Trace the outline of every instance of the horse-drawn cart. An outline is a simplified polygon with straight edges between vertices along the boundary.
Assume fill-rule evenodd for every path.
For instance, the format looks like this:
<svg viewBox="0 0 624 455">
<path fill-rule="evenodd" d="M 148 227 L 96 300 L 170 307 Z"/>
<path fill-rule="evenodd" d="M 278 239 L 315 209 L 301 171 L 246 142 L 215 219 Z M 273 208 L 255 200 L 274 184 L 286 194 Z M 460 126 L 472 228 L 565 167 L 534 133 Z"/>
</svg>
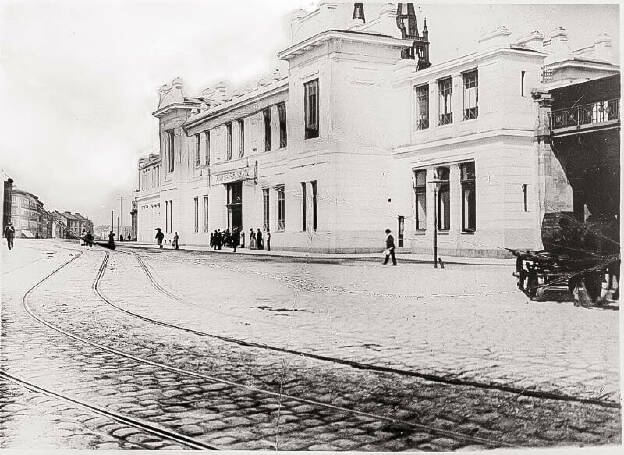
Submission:
<svg viewBox="0 0 624 455">
<path fill-rule="evenodd" d="M 514 273 L 518 280 L 517 287 L 531 299 L 540 300 L 549 295 L 557 295 L 558 299 L 564 298 L 573 299 L 580 305 L 600 305 L 619 298 L 619 274 L 620 262 L 618 220 L 590 220 L 581 224 L 569 213 L 561 212 L 546 215 L 542 227 L 542 238 L 545 249 L 540 251 L 508 249 L 516 256 L 516 269 Z"/>
</svg>

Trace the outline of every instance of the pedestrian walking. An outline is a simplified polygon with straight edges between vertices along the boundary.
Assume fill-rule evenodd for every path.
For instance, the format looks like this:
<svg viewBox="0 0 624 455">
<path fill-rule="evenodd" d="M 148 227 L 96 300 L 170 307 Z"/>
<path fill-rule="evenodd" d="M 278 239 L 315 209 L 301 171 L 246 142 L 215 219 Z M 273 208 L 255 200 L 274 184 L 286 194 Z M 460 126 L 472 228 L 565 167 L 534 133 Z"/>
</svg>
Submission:
<svg viewBox="0 0 624 455">
<path fill-rule="evenodd" d="M 223 234 L 220 229 L 217 229 L 216 238 L 216 240 L 217 250 L 221 250 L 222 248 L 224 237 L 223 239 Z"/>
<path fill-rule="evenodd" d="M 396 266 L 397 264 L 395 254 L 395 246 L 394 239 L 389 228 L 385 230 L 386 236 L 386 241 L 385 260 L 383 264 L 387 265 L 390 257 L 392 257 L 392 264 Z"/>
<path fill-rule="evenodd" d="M 156 230 L 157 232 L 155 237 L 159 246 L 160 249 L 164 248 L 162 243 L 164 238 L 164 235 L 159 227 Z"/>
<path fill-rule="evenodd" d="M 108 236 L 108 240 L 107 247 L 113 250 L 115 250 L 115 239 L 114 241 L 115 235 L 113 231 L 110 231 L 109 235 Z"/>
<path fill-rule="evenodd" d="M 173 248 L 177 250 L 179 249 L 179 236 L 177 232 L 174 233 L 173 242 Z"/>
<path fill-rule="evenodd" d="M 85 239 L 88 247 L 92 248 L 94 243 L 94 238 L 92 233 L 91 232 L 87 232 Z"/>
<path fill-rule="evenodd" d="M 4 230 L 4 234 L 7 241 L 8 249 L 11 250 L 13 249 L 15 233 L 15 229 L 10 220 Z"/>
<path fill-rule="evenodd" d="M 259 250 L 263 250 L 264 248 L 263 239 L 262 234 L 260 229 L 258 227 L 256 237 L 256 241 L 257 249 Z"/>
<path fill-rule="evenodd" d="M 80 239 L 80 246 L 85 246 L 86 242 L 86 235 L 87 233 L 85 229 L 83 229 L 82 232 Z"/>
<path fill-rule="evenodd" d="M 211 232 L 210 235 L 210 248 L 214 248 L 214 233 Z"/>
<path fill-rule="evenodd" d="M 233 248 L 233 252 L 236 252 L 236 249 L 240 242 L 240 233 L 238 229 L 234 227 L 233 232 L 231 238 L 231 243 Z"/>
</svg>

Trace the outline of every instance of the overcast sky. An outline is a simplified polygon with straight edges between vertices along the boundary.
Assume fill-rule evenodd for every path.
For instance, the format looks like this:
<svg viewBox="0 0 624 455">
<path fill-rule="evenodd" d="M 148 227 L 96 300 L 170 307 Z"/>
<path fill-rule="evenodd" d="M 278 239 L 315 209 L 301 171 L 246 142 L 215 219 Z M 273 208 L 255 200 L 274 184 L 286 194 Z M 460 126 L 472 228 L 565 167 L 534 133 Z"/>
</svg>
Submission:
<svg viewBox="0 0 624 455">
<path fill-rule="evenodd" d="M 120 194 L 125 196 L 125 221 L 129 225 L 129 196 L 136 186 L 138 157 L 158 151 L 157 120 L 150 115 L 156 108 L 158 87 L 178 76 L 182 77 L 192 96 L 196 91 L 219 80 L 228 80 L 235 84 L 253 80 L 276 67 L 276 53 L 287 45 L 286 14 L 296 7 L 312 8 L 315 2 L 310 0 L 161 1 L 30 1 L 0 0 L 0 167 L 13 179 L 18 187 L 37 194 L 48 209 L 78 211 L 92 218 L 97 225 L 110 221 L 110 209 L 118 211 Z M 614 52 L 619 53 L 619 11 L 617 5 L 518 5 L 502 4 L 480 5 L 446 5 L 420 4 L 430 29 L 431 61 L 435 63 L 472 51 L 480 34 L 504 23 L 516 37 L 536 29 L 546 34 L 559 24 L 567 28 L 572 48 L 590 45 L 599 32 L 606 31 L 614 40 Z"/>
</svg>

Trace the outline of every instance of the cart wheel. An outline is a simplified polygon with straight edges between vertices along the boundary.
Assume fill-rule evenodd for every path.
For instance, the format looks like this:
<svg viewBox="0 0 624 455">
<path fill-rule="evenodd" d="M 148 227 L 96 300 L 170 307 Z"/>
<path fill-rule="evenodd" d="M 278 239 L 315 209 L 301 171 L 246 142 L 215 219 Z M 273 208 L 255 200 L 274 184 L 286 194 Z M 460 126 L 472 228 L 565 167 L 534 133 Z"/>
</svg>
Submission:
<svg viewBox="0 0 624 455">
<path fill-rule="evenodd" d="M 593 273 L 585 276 L 578 282 L 574 293 L 576 302 L 582 306 L 593 306 L 602 302 L 601 298 L 602 282 L 600 275 Z"/>
</svg>

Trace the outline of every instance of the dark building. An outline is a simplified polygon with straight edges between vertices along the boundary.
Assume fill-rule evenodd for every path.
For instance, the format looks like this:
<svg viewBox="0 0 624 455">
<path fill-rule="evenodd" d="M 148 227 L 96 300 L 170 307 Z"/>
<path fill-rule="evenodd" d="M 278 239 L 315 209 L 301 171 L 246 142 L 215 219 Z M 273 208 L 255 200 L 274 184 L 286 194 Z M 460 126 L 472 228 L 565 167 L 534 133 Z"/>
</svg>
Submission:
<svg viewBox="0 0 624 455">
<path fill-rule="evenodd" d="M 4 236 L 4 230 L 7 225 L 11 219 L 12 207 L 12 201 L 13 179 L 9 178 L 4 181 L 3 206 L 2 234 Z"/>
<path fill-rule="evenodd" d="M 594 219 L 619 221 L 620 191 L 620 120 L 619 109 L 620 87 L 620 76 L 617 75 L 551 89 L 550 140 L 553 151 L 563 170 L 572 189 L 573 199 L 573 212 L 580 222 L 586 221 L 590 216 Z"/>
</svg>

